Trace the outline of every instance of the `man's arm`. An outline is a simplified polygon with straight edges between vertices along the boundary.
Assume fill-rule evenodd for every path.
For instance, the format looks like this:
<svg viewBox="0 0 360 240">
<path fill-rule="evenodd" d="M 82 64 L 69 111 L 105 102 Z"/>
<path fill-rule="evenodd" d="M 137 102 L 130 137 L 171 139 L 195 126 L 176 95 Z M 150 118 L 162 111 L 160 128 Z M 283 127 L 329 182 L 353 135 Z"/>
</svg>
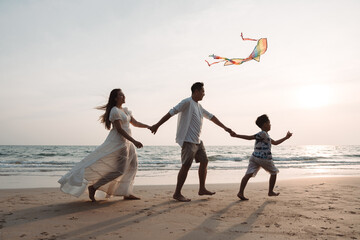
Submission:
<svg viewBox="0 0 360 240">
<path fill-rule="evenodd" d="M 280 144 L 291 137 L 292 135 L 293 134 L 288 131 L 285 137 L 281 139 L 277 140 L 273 140 L 272 138 L 271 143 L 274 145 L 278 145 Z"/>
<path fill-rule="evenodd" d="M 153 134 L 156 134 L 157 131 L 160 126 L 172 117 L 170 114 L 171 113 L 168 113 L 162 117 L 159 122 L 149 128 Z"/>
<path fill-rule="evenodd" d="M 215 117 L 217 116 L 213 116 L 210 120 L 220 127 L 222 128 L 229 133 L 232 133 L 232 130 L 224 125 L 224 124 L 219 121 L 220 120 Z"/>
</svg>

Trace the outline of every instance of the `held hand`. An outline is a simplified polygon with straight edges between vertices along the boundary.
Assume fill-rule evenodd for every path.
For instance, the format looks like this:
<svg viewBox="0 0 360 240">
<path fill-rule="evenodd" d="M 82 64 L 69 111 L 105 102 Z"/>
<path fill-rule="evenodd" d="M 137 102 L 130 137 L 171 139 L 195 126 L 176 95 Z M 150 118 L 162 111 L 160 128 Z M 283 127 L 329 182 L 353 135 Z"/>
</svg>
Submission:
<svg viewBox="0 0 360 240">
<path fill-rule="evenodd" d="M 229 133 L 231 134 L 233 131 L 229 128 L 225 127 L 224 130 Z"/>
<path fill-rule="evenodd" d="M 150 127 L 149 128 L 150 131 L 154 134 L 156 134 L 157 130 L 158 130 L 158 126 L 155 125 L 157 124 L 154 125 Z"/>
<path fill-rule="evenodd" d="M 229 128 L 225 128 L 226 133 L 227 132 L 233 137 L 237 134 Z"/>
<path fill-rule="evenodd" d="M 292 134 L 289 130 L 286 135 L 286 138 L 288 139 L 292 136 L 293 132 Z"/>
<path fill-rule="evenodd" d="M 141 142 L 135 141 L 132 143 L 138 148 L 142 148 L 143 146 Z"/>
</svg>

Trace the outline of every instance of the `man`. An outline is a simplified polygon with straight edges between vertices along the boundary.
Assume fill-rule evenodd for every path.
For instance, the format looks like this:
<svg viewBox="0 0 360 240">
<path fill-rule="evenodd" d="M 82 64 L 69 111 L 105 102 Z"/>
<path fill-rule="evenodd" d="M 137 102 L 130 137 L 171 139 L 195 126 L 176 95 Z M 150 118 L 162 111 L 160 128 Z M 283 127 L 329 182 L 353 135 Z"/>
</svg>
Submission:
<svg viewBox="0 0 360 240">
<path fill-rule="evenodd" d="M 191 89 L 192 93 L 191 97 L 185 99 L 169 111 L 166 115 L 162 117 L 158 123 L 149 128 L 155 134 L 160 126 L 173 116 L 179 113 L 176 138 L 176 141 L 182 148 L 181 154 L 182 166 L 178 174 L 176 189 L 173 198 L 184 203 L 192 200 L 181 195 L 181 190 L 186 179 L 194 158 L 200 164 L 198 172 L 199 178 L 199 195 L 212 195 L 216 193 L 208 191 L 205 187 L 205 183 L 207 172 L 207 168 L 208 160 L 204 146 L 202 141 L 199 139 L 203 121 L 203 117 L 207 118 L 231 134 L 231 129 L 223 125 L 215 116 L 204 109 L 198 102 L 202 100 L 205 95 L 204 84 L 199 82 L 197 82 L 192 85 Z"/>
</svg>

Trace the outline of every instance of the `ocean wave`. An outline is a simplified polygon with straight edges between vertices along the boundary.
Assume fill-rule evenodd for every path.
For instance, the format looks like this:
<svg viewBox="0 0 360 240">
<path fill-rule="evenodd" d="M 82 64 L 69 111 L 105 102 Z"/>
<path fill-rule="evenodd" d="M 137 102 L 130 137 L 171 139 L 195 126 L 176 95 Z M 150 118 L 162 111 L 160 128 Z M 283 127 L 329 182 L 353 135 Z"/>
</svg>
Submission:
<svg viewBox="0 0 360 240">
<path fill-rule="evenodd" d="M 20 160 L 5 160 L 1 161 L 0 160 L 0 164 L 3 165 L 3 164 L 10 165 L 52 165 L 56 166 L 67 165 L 73 165 L 77 162 L 71 161 L 38 161 Z"/>
<path fill-rule="evenodd" d="M 249 159 L 250 155 L 249 157 L 243 157 L 245 158 L 231 156 L 219 155 L 210 155 L 212 156 L 208 156 L 208 160 L 211 161 L 233 161 L 237 162 Z"/>
<path fill-rule="evenodd" d="M 9 174 L 16 175 L 53 174 L 56 172 L 63 174 L 68 171 L 96 148 L 93 146 L 0 146 L 0 175 L 5 175 Z M 333 147 L 335 146 L 316 148 L 296 147 L 280 147 L 274 148 L 273 155 L 275 164 L 279 169 L 284 168 L 294 168 L 315 169 L 319 168 L 328 169 L 355 169 L 357 172 L 360 168 L 360 146 Z M 138 154 L 139 171 L 168 171 L 179 170 L 181 167 L 181 149 L 177 146 L 150 146 L 137 150 Z M 207 153 L 210 162 L 207 169 L 218 170 L 223 170 L 246 169 L 253 149 L 253 147 L 247 146 L 207 146 Z M 199 165 L 194 162 L 191 169 L 198 169 Z"/>
<path fill-rule="evenodd" d="M 36 158 L 36 156 L 41 157 L 59 157 L 57 156 L 63 157 L 68 156 L 72 156 L 72 154 L 68 153 L 39 153 L 34 155 Z"/>
</svg>

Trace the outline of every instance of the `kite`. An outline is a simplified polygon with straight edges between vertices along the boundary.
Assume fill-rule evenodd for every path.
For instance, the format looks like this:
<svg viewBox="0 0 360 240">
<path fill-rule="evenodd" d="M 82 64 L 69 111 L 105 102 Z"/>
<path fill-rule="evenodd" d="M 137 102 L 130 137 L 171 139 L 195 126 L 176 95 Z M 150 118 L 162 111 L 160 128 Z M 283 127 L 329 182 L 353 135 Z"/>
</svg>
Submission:
<svg viewBox="0 0 360 240">
<path fill-rule="evenodd" d="M 259 40 L 255 39 L 248 38 L 244 38 L 242 32 L 241 35 L 242 40 L 254 41 L 258 41 L 256 46 L 252 52 L 248 57 L 244 59 L 240 58 L 233 58 L 231 59 L 227 58 L 218 56 L 213 54 L 208 56 L 213 58 L 216 59 L 222 59 L 221 61 L 210 63 L 209 62 L 205 60 L 209 66 L 209 67 L 214 64 L 220 63 L 221 62 L 225 62 L 223 66 L 234 65 L 239 65 L 245 62 L 252 60 L 260 61 L 260 56 L 266 52 L 267 48 L 267 38 L 260 38 Z"/>
</svg>

